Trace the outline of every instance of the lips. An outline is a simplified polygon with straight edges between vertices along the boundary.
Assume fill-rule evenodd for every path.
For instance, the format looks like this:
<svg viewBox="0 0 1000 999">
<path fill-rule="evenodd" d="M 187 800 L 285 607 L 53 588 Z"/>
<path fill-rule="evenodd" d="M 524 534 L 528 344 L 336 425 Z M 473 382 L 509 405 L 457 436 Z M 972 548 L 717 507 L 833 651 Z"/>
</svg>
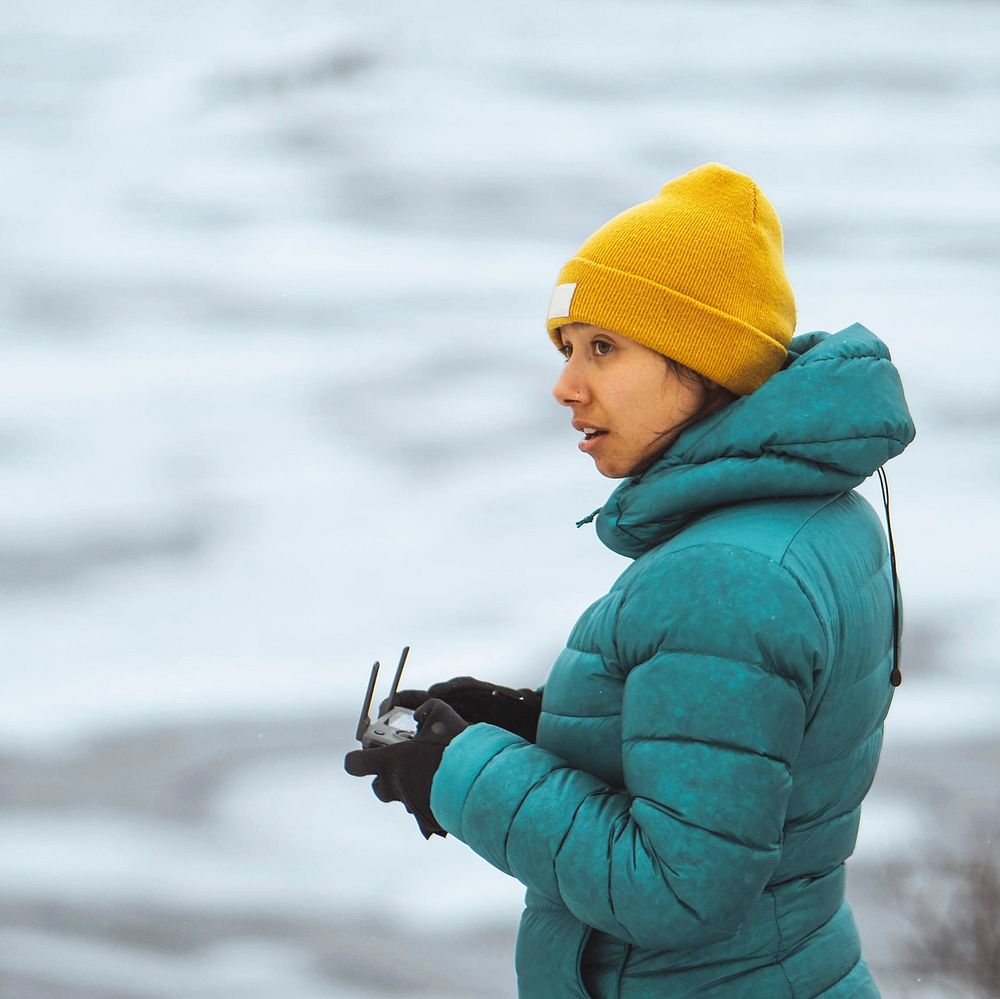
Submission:
<svg viewBox="0 0 1000 999">
<path fill-rule="evenodd" d="M 588 453 L 598 446 L 600 440 L 608 434 L 607 430 L 602 428 L 593 426 L 585 420 L 575 420 L 571 422 L 575 430 L 584 434 L 584 438 L 578 445 L 579 449 L 585 453 Z"/>
</svg>

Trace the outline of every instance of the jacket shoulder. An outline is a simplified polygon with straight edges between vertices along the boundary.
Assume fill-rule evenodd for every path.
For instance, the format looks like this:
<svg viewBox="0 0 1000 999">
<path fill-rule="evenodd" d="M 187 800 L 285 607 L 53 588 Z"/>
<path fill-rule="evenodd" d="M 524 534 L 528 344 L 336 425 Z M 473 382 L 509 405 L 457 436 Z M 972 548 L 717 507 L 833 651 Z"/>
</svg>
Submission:
<svg viewBox="0 0 1000 999">
<path fill-rule="evenodd" d="M 745 551 L 748 557 L 761 556 L 790 573 L 814 603 L 824 603 L 824 597 L 833 599 L 838 588 L 853 589 L 867 581 L 884 567 L 889 552 L 879 517 L 864 498 L 852 490 L 834 495 L 767 499 L 729 505 L 710 512 L 655 550 L 662 558 L 687 552 L 686 558 L 697 562 L 707 545 L 728 545 Z"/>
<path fill-rule="evenodd" d="M 782 563 L 787 550 L 803 527 L 816 517 L 822 518 L 826 509 L 842 501 L 847 494 L 842 493 L 832 495 L 763 499 L 727 505 L 708 512 L 693 522 L 660 547 L 665 551 L 678 551 L 707 544 L 733 544 L 760 554 L 777 563 Z"/>
<path fill-rule="evenodd" d="M 764 500 L 731 505 L 712 511 L 636 561 L 623 576 L 618 649 L 623 664 L 641 660 L 665 645 L 749 660 L 757 657 L 806 689 L 843 642 L 843 612 L 870 598 L 872 587 L 886 589 L 887 553 L 880 523 L 870 505 L 853 491 L 830 496 Z M 881 615 L 882 599 L 872 601 L 872 612 Z"/>
<path fill-rule="evenodd" d="M 739 532 L 724 531 L 682 543 L 680 536 L 637 559 L 623 583 L 615 633 L 615 655 L 624 671 L 667 654 L 693 655 L 743 665 L 752 672 L 770 672 L 792 683 L 806 699 L 811 693 L 814 678 L 828 655 L 828 635 L 817 606 L 807 588 L 773 556 L 774 547 L 749 540 Z"/>
</svg>

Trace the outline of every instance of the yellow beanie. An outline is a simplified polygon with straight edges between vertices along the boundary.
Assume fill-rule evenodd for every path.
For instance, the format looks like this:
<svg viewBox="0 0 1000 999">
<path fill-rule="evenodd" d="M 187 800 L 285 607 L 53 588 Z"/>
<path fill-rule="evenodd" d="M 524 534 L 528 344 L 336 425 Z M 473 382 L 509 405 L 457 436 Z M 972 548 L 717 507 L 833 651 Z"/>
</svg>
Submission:
<svg viewBox="0 0 1000 999">
<path fill-rule="evenodd" d="M 628 337 L 699 372 L 737 394 L 750 394 L 782 367 L 796 322 L 794 297 L 783 267 L 781 226 L 777 214 L 752 179 L 719 164 L 705 164 L 667 183 L 656 197 L 623 212 L 596 231 L 561 270 L 549 310 L 547 329 L 556 346 L 561 346 L 559 327 L 574 322 L 592 324 Z"/>
</svg>

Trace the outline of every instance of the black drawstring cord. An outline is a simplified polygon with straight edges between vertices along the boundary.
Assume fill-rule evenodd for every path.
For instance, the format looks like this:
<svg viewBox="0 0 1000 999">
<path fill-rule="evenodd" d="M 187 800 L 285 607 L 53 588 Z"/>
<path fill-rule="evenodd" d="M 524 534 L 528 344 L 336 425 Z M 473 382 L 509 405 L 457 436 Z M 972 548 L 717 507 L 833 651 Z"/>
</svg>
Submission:
<svg viewBox="0 0 1000 999">
<path fill-rule="evenodd" d="M 883 467 L 878 467 L 877 472 L 879 477 L 883 502 L 885 510 L 893 590 L 893 650 L 892 669 L 890 675 L 890 682 L 893 687 L 899 687 L 902 678 L 899 663 L 899 643 L 900 635 L 898 578 L 889 506 L 889 487 Z"/>
</svg>

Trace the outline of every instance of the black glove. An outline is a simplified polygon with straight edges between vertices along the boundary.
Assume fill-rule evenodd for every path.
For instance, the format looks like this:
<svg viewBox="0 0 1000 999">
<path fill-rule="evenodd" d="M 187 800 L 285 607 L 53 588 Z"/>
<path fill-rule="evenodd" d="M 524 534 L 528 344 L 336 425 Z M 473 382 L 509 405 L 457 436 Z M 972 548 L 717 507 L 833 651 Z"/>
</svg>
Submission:
<svg viewBox="0 0 1000 999">
<path fill-rule="evenodd" d="M 345 756 L 344 769 L 353 776 L 376 775 L 372 785 L 375 794 L 382 802 L 401 801 L 408 812 L 413 814 L 424 837 L 428 840 L 432 834 L 447 835 L 434 817 L 430 807 L 431 785 L 445 749 L 452 739 L 468 726 L 457 713 L 441 700 L 431 699 L 423 702 L 413 714 L 419 730 L 413 738 L 393 745 L 352 751 Z"/>
<path fill-rule="evenodd" d="M 508 730 L 531 742 L 535 741 L 541 706 L 541 697 L 533 690 L 526 688 L 516 690 L 467 677 L 460 677 L 434 684 L 427 690 L 398 690 L 393 703 L 406 708 L 416 708 L 432 697 L 449 705 L 468 723 L 486 722 Z M 383 715 L 390 705 L 386 700 L 379 709 Z"/>
</svg>

